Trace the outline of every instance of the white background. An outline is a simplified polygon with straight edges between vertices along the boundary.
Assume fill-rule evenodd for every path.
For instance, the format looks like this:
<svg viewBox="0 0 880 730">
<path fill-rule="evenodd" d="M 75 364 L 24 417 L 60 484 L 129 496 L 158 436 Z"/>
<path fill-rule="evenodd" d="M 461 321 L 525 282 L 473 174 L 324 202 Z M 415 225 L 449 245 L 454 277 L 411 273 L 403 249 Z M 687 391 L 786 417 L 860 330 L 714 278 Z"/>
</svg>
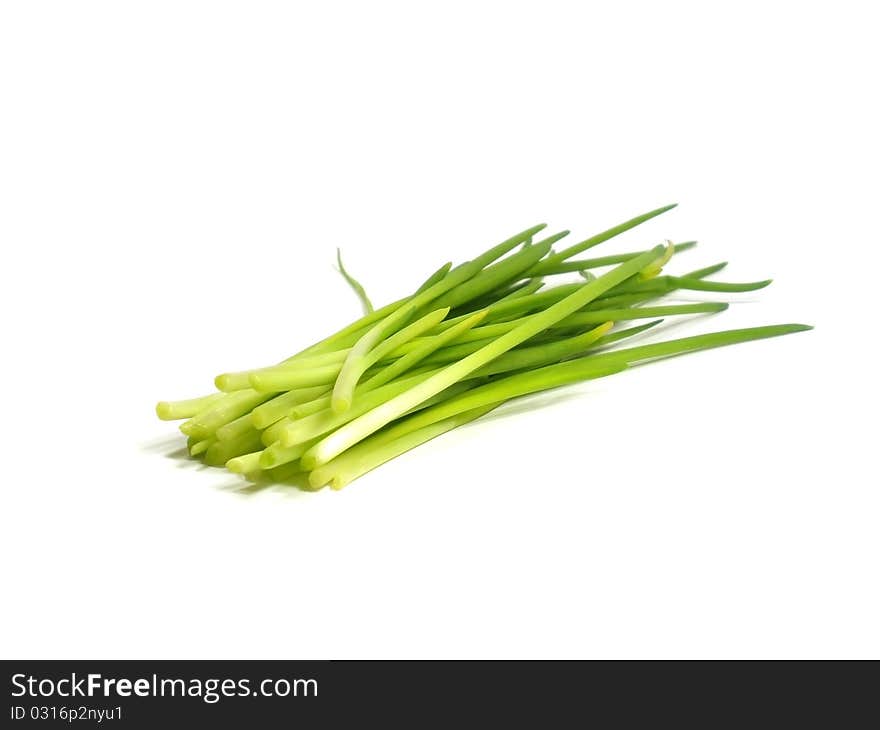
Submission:
<svg viewBox="0 0 880 730">
<path fill-rule="evenodd" d="M 6 2 L 0 11 L 0 235 L 3 254 L 3 454 L 0 655 L 11 658 L 660 657 L 879 657 L 876 337 L 872 319 L 878 270 L 878 47 L 869 2 L 528 3 Z M 331 267 L 337 245 L 379 304 L 404 294 L 447 258 L 460 261 L 536 221 L 573 229 L 574 241 L 673 200 L 681 207 L 603 247 L 609 253 L 694 237 L 702 242 L 672 272 L 729 259 L 725 280 L 776 279 L 770 289 L 737 297 L 729 312 L 669 329 L 669 335 L 780 322 L 811 322 L 809 333 L 676 359 L 522 403 L 410 453 L 339 492 L 243 491 L 236 477 L 180 460 L 175 426 L 154 420 L 155 400 L 201 394 L 219 371 L 274 362 L 356 317 L 358 304 Z"/>
</svg>

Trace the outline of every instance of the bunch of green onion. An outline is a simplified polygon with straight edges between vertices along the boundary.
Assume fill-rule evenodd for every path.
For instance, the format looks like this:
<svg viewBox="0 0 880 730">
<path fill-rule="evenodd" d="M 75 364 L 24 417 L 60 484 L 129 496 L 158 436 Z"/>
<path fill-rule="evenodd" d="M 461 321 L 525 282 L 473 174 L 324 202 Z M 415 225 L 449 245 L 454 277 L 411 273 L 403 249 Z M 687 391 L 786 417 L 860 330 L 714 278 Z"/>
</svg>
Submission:
<svg viewBox="0 0 880 730">
<path fill-rule="evenodd" d="M 340 488 L 379 465 L 443 433 L 475 419 L 511 399 L 567 384 L 616 374 L 637 363 L 810 329 L 807 325 L 787 324 L 730 330 L 637 346 L 620 347 L 620 343 L 648 330 L 668 316 L 713 313 L 728 308 L 726 303 L 658 304 L 654 301 L 676 290 L 743 293 L 764 287 L 771 282 L 727 283 L 707 280 L 726 265 L 720 264 L 678 276 L 660 275 L 673 256 L 694 246 L 695 242 L 661 244 L 646 250 L 594 258 L 574 257 L 675 207 L 670 205 L 644 214 L 557 252 L 552 248 L 568 231 L 538 238 L 546 225 L 532 226 L 457 267 L 445 263 L 409 296 L 374 310 L 362 286 L 340 266 L 340 270 L 360 298 L 366 312 L 359 320 L 275 365 L 216 376 L 217 393 L 187 400 L 159 402 L 156 409 L 161 420 L 185 419 L 180 427 L 192 456 L 251 478 L 297 483 L 308 489 Z M 575 272 L 584 277 L 576 282 L 546 286 L 554 276 Z"/>
</svg>

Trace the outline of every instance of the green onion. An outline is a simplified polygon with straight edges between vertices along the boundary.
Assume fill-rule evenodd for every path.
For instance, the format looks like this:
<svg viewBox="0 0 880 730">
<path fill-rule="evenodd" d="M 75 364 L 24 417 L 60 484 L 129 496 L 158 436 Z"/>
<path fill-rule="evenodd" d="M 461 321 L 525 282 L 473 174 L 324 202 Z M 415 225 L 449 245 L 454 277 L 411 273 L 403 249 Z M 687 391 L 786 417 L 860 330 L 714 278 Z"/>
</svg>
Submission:
<svg viewBox="0 0 880 730">
<path fill-rule="evenodd" d="M 675 207 L 670 205 L 645 213 L 554 253 L 552 246 L 569 231 L 534 240 L 545 224 L 530 227 L 459 266 L 446 262 L 414 289 L 413 294 L 374 310 L 363 286 L 348 273 L 337 250 L 338 270 L 360 300 L 365 315 L 275 365 L 222 373 L 214 379 L 219 392 L 187 400 L 159 402 L 155 411 L 162 420 L 180 420 L 189 454 L 213 466 L 222 466 L 257 483 L 278 482 L 313 490 L 328 484 L 336 490 L 392 458 L 483 415 L 512 399 L 581 381 L 611 376 L 634 366 L 697 351 L 804 331 L 808 325 L 790 324 L 730 330 L 620 348 L 620 343 L 642 336 L 666 317 L 719 313 L 729 306 L 726 302 L 663 303 L 662 298 L 681 290 L 731 294 L 755 291 L 771 284 L 769 279 L 740 283 L 707 280 L 726 266 L 726 261 L 678 275 L 662 273 L 693 241 L 585 259 L 573 257 L 638 226 Z M 544 288 L 544 276 L 581 275 L 581 281 Z M 625 328 L 618 323 L 642 319 L 652 321 Z M 592 270 L 611 267 L 598 277 Z"/>
<path fill-rule="evenodd" d="M 629 260 L 643 252 L 639 251 L 595 258 L 561 262 L 548 267 L 542 272 L 544 276 L 573 272 L 579 272 L 618 264 Z M 673 245 L 673 253 L 679 253 L 691 249 L 697 245 L 697 241 L 688 241 Z"/>
<path fill-rule="evenodd" d="M 722 270 L 727 266 L 727 262 L 723 262 L 710 266 L 692 271 L 683 275 L 683 278 L 698 279 L 703 279 L 716 273 Z"/>
<path fill-rule="evenodd" d="M 253 409 L 250 415 L 254 427 L 261 430 L 266 428 L 287 415 L 298 405 L 310 401 L 330 390 L 323 386 L 314 386 L 310 388 L 294 389 L 283 393 Z"/>
<path fill-rule="evenodd" d="M 374 311 L 374 308 L 363 286 L 353 277 L 348 273 L 343 264 L 341 256 L 341 250 L 337 247 L 337 263 L 339 272 L 358 297 L 361 303 L 365 315 Z"/>
<path fill-rule="evenodd" d="M 452 262 L 446 262 L 425 280 L 417 289 L 415 293 L 417 295 L 428 289 L 440 281 L 446 276 L 453 266 Z"/>
<path fill-rule="evenodd" d="M 260 458 L 263 451 L 256 451 L 244 455 L 231 458 L 226 463 L 226 467 L 234 473 L 241 474 L 248 474 L 260 471 Z"/>
<path fill-rule="evenodd" d="M 251 390 L 242 390 L 227 394 L 213 402 L 205 408 L 180 425 L 180 429 L 185 435 L 205 438 L 215 433 L 217 429 L 243 415 L 262 403 L 271 396 Z"/>
<path fill-rule="evenodd" d="M 210 437 L 208 439 L 196 440 L 189 446 L 189 452 L 191 456 L 198 456 L 204 453 L 217 439 Z"/>
<path fill-rule="evenodd" d="M 214 466 L 224 465 L 231 459 L 259 449 L 261 445 L 259 434 L 254 431 L 226 441 L 215 441 L 207 448 L 204 458 L 206 464 Z"/>
<path fill-rule="evenodd" d="M 671 204 L 638 216 L 578 243 L 556 254 L 552 254 L 529 271 L 529 276 L 540 276 L 553 267 L 577 254 L 589 249 L 639 225 L 676 207 L 678 204 Z"/>
<path fill-rule="evenodd" d="M 563 231 L 540 242 L 523 249 L 518 253 L 487 267 L 468 280 L 460 284 L 439 299 L 446 306 L 453 307 L 463 304 L 489 292 L 518 276 L 535 264 L 548 253 L 555 242 L 568 235 L 570 231 Z"/>
<path fill-rule="evenodd" d="M 190 418 L 196 415 L 210 406 L 217 403 L 223 397 L 223 393 L 215 393 L 209 395 L 185 400 L 173 401 L 162 401 L 157 404 L 156 408 L 156 412 L 159 418 L 163 420 L 174 420 Z"/>
</svg>

